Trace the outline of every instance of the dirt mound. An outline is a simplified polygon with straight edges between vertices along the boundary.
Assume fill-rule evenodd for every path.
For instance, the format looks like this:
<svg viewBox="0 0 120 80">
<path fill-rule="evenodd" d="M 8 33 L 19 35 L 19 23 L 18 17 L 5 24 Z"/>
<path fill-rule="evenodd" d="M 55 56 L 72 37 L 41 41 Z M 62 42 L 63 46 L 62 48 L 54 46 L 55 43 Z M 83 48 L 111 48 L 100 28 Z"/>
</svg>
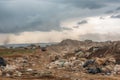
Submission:
<svg viewBox="0 0 120 80">
<path fill-rule="evenodd" d="M 72 53 L 76 53 L 80 51 L 84 52 L 83 53 L 82 57 L 92 58 L 93 57 L 107 57 L 111 56 L 116 58 L 118 64 L 119 63 L 120 65 L 120 57 L 119 59 L 120 53 L 120 41 L 116 41 L 110 42 L 112 41 L 100 42 L 94 42 L 90 40 L 80 41 L 68 39 L 62 41 L 58 44 L 54 45 L 47 47 L 47 48 L 49 52 L 61 55 L 67 53 L 65 54 Z"/>
</svg>

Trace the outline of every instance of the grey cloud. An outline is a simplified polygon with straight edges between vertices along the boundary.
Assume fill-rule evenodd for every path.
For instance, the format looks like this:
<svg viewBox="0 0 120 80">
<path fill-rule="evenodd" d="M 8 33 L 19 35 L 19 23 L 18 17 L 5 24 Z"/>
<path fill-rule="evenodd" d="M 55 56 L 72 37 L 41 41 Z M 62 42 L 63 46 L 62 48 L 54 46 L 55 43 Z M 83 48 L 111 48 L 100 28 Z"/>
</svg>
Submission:
<svg viewBox="0 0 120 80">
<path fill-rule="evenodd" d="M 111 18 L 120 18 L 120 14 L 118 15 L 112 15 Z"/>
<path fill-rule="evenodd" d="M 25 2 L 24 4 L 22 3 L 18 3 L 14 4 L 16 3 L 4 2 L 4 3 L 0 1 L 0 4 L 3 4 L 1 5 L 0 6 L 0 33 L 14 33 L 28 31 L 44 31 L 57 30 L 61 30 L 60 23 L 59 19 L 54 18 L 57 13 L 57 8 L 54 12 L 54 10 L 52 10 L 56 8 L 53 8 L 54 6 L 55 5 L 51 6 L 51 3 L 50 5 L 49 3 L 47 8 L 41 8 L 45 6 L 43 5 L 42 4 L 40 8 L 38 8 L 40 4 L 41 4 L 43 3 L 38 4 L 36 1 L 34 4 L 34 6 L 29 5 L 33 3 L 29 3 L 25 5 Z M 20 5 L 23 4 L 22 6 Z"/>
<path fill-rule="evenodd" d="M 120 7 L 116 7 L 118 8 L 115 8 L 111 10 L 106 11 L 105 14 L 110 14 L 115 13 L 119 13 L 120 9 Z"/>
<path fill-rule="evenodd" d="M 86 20 L 82 20 L 78 22 L 77 22 L 76 26 L 73 26 L 73 28 L 79 28 L 80 25 L 87 24 L 89 22 Z"/>
<path fill-rule="evenodd" d="M 79 26 L 73 26 L 73 28 L 79 28 Z"/>
<path fill-rule="evenodd" d="M 98 18 L 104 20 L 106 18 L 103 17 Z"/>
<path fill-rule="evenodd" d="M 104 12 L 107 14 L 115 13 L 114 12 L 113 10 L 109 10 L 109 11 Z"/>
<path fill-rule="evenodd" d="M 120 8 L 119 6 L 116 10 L 118 10 L 116 11 L 120 10 Z"/>
<path fill-rule="evenodd" d="M 62 30 L 74 30 L 71 28 L 63 27 Z"/>
<path fill-rule="evenodd" d="M 75 18 L 79 18 L 77 17 L 84 18 L 90 16 L 92 16 L 101 15 L 103 11 L 102 10 L 100 11 L 98 10 L 106 6 L 110 2 L 116 2 L 111 0 L 110 1 L 106 0 L 97 1 L 95 0 L 0 0 L 0 33 L 17 33 L 27 31 L 44 31 L 59 30 L 57 31 L 64 30 L 71 30 L 69 29 L 61 28 L 60 23 L 65 20 Z M 87 22 L 84 21 L 79 24 L 83 24 Z M 95 12 L 94 14 L 92 13 Z M 88 9 L 85 9 L 86 8 Z"/>
<path fill-rule="evenodd" d="M 105 2 L 110 3 L 116 3 L 120 2 L 120 0 L 101 0 L 101 2 L 104 2 L 107 3 Z"/>
<path fill-rule="evenodd" d="M 120 39 L 120 34 L 119 33 L 111 34 L 103 34 L 93 33 L 89 33 L 87 34 L 81 35 L 79 36 L 81 40 L 84 40 L 89 39 L 95 41 L 100 41 L 113 40 L 113 41 L 118 40 Z"/>
<path fill-rule="evenodd" d="M 64 4 L 67 4 L 74 7 L 83 8 L 93 9 L 97 9 L 102 8 L 108 6 L 109 3 L 114 3 L 112 4 L 119 3 L 120 1 L 120 0 L 98 0 L 100 1 L 96 0 L 51 0 L 51 1 Z"/>
<path fill-rule="evenodd" d="M 83 40 L 89 39 L 92 40 L 96 41 L 101 40 L 100 36 L 102 35 L 95 33 L 94 34 L 88 33 L 89 34 L 81 35 L 80 34 L 80 39 Z"/>
<path fill-rule="evenodd" d="M 80 25 L 88 23 L 87 20 L 83 20 L 79 22 L 76 24 Z"/>
<path fill-rule="evenodd" d="M 71 6 L 71 5 L 75 7 L 82 8 L 95 9 L 101 8 L 106 6 L 103 2 L 99 1 L 98 3 L 96 0 L 58 0 L 60 1 L 56 0 L 52 0 L 52 1 L 60 3 L 67 4 Z"/>
<path fill-rule="evenodd" d="M 117 13 L 120 11 L 120 7 L 118 7 L 112 10 L 109 10 L 105 12 L 106 14 Z"/>
</svg>

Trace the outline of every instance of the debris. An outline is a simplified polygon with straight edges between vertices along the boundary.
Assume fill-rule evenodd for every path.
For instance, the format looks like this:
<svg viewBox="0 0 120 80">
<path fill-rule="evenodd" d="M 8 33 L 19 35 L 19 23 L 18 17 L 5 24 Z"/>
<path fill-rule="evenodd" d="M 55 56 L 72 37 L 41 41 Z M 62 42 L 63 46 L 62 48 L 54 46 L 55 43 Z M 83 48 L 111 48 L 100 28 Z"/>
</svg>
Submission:
<svg viewBox="0 0 120 80">
<path fill-rule="evenodd" d="M 116 74 L 120 75 L 120 65 L 115 65 L 114 70 L 115 74 Z"/>
<path fill-rule="evenodd" d="M 0 59 L 0 66 L 6 66 L 6 62 L 1 56 Z"/>
<path fill-rule="evenodd" d="M 87 69 L 88 73 L 94 74 L 101 73 L 102 72 L 100 68 L 89 68 Z"/>
<path fill-rule="evenodd" d="M 47 50 L 46 47 L 41 47 L 42 52 L 43 51 L 46 51 Z"/>
<path fill-rule="evenodd" d="M 7 65 L 4 69 L 5 72 L 13 71 L 17 69 L 17 66 L 13 65 Z"/>
<path fill-rule="evenodd" d="M 13 76 L 17 77 L 21 77 L 22 75 L 23 74 L 19 71 L 15 71 L 13 75 Z"/>
<path fill-rule="evenodd" d="M 89 60 L 85 62 L 83 66 L 84 68 L 91 64 L 93 64 L 95 60 Z"/>
<path fill-rule="evenodd" d="M 0 76 L 2 76 L 2 71 L 0 69 Z"/>
</svg>

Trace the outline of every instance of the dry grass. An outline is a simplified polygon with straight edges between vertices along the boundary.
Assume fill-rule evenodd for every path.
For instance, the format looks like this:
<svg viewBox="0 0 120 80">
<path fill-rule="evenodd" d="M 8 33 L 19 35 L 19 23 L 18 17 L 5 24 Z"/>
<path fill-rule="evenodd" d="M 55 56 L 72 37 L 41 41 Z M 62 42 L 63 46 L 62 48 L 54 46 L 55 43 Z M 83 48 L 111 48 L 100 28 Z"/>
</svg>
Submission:
<svg viewBox="0 0 120 80">
<path fill-rule="evenodd" d="M 7 56 L 16 55 L 20 54 L 18 55 L 23 54 L 21 55 L 29 53 L 34 53 L 35 51 L 35 49 L 0 49 L 0 56 Z"/>
</svg>

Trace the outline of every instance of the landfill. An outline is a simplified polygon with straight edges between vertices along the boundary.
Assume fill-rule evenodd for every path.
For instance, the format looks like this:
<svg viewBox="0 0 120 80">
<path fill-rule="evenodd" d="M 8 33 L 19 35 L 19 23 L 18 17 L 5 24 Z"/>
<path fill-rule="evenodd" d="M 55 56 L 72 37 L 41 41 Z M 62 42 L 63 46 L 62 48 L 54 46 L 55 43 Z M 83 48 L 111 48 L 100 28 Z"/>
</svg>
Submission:
<svg viewBox="0 0 120 80">
<path fill-rule="evenodd" d="M 6 80 L 17 80 L 15 79 L 24 80 L 120 80 L 120 41 L 116 41 L 110 42 L 112 41 L 104 42 L 94 42 L 90 40 L 82 41 L 73 40 L 67 39 L 68 40 L 64 40 L 60 43 L 49 46 L 43 47 L 34 46 L 35 50 L 36 51 L 32 54 L 26 54 L 19 56 L 14 55 L 12 56 L 6 56 L 0 57 L 0 78 Z"/>
</svg>

